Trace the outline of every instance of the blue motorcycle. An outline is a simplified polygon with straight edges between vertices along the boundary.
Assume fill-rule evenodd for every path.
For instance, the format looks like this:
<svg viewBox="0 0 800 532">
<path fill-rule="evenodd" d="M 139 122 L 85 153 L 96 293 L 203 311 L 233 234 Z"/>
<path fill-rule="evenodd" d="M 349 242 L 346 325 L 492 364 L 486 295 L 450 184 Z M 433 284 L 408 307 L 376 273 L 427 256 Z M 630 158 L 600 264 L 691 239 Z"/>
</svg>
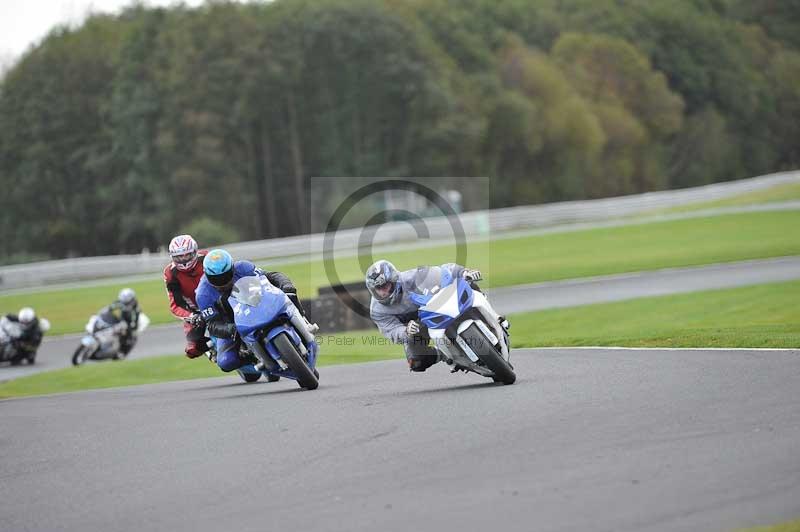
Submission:
<svg viewBox="0 0 800 532">
<path fill-rule="evenodd" d="M 454 278 L 447 269 L 435 266 L 418 268 L 410 297 L 419 307 L 419 319 L 428 329 L 428 335 L 446 363 L 454 367 L 453 371 L 473 372 L 504 384 L 513 384 L 517 378 L 510 361 L 509 323 L 492 308 L 484 294 L 471 288 L 469 283 L 460 277 Z"/>
<path fill-rule="evenodd" d="M 296 380 L 300 387 L 310 390 L 317 389 L 319 382 L 319 374 L 315 367 L 318 353 L 318 347 L 313 334 L 315 327 L 306 320 L 284 292 L 273 285 L 263 276 L 248 276 L 240 279 L 235 283 L 228 301 L 233 310 L 235 323 L 239 334 L 247 348 L 259 360 L 258 369 L 266 375 L 270 381 L 283 377 Z"/>
</svg>

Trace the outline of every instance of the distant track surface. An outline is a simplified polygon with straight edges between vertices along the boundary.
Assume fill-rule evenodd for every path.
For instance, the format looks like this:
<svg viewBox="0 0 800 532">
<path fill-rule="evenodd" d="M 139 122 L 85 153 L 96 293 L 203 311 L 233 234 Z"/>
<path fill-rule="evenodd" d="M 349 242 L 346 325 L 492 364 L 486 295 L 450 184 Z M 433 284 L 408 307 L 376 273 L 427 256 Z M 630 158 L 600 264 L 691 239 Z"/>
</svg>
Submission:
<svg viewBox="0 0 800 532">
<path fill-rule="evenodd" d="M 401 360 L 324 368 L 318 391 L 300 391 L 293 382 L 240 384 L 236 376 L 1 401 L 0 422 L 3 426 L 0 495 L 0 531 L 101 531 L 182 530 L 197 532 L 285 530 L 300 531 L 564 531 L 721 531 L 790 520 L 800 516 L 800 351 L 516 350 L 513 359 L 519 378 L 514 386 L 495 385 L 475 375 L 450 374 L 441 363 L 423 374 L 410 374 Z"/>
<path fill-rule="evenodd" d="M 489 296 L 496 309 L 505 314 L 616 301 L 641 297 L 664 295 L 800 279 L 800 257 L 781 258 L 727 263 L 698 267 L 669 269 L 499 288 L 489 290 Z M 71 357 L 78 344 L 81 335 L 46 338 L 40 349 L 36 366 L 0 367 L 0 381 L 69 366 Z M 134 358 L 183 353 L 184 342 L 181 325 L 176 324 L 151 327 L 141 337 L 130 357 Z"/>
</svg>

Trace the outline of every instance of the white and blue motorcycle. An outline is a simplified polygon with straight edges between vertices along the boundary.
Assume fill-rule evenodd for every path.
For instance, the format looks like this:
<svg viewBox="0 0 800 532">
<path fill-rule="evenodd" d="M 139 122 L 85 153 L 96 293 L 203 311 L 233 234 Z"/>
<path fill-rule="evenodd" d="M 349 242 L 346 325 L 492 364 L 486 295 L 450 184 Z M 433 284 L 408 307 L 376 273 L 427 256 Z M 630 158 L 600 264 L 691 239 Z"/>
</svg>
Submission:
<svg viewBox="0 0 800 532">
<path fill-rule="evenodd" d="M 408 296 L 419 306 L 419 319 L 427 328 L 432 342 L 447 364 L 453 366 L 453 371 L 473 372 L 505 384 L 514 384 L 516 376 L 510 361 L 510 347 L 507 322 L 492 308 L 484 294 L 472 288 L 464 278 L 454 276 L 445 268 L 434 266 L 419 268 L 414 289 Z"/>
</svg>

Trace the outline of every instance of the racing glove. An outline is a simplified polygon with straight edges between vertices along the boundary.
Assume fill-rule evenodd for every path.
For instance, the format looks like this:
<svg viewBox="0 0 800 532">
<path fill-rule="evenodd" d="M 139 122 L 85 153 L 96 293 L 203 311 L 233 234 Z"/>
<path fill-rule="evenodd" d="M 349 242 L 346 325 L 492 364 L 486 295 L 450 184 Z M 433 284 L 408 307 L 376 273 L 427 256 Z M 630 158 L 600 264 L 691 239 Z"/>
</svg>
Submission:
<svg viewBox="0 0 800 532">
<path fill-rule="evenodd" d="M 475 269 L 465 269 L 462 274 L 463 278 L 468 281 L 472 282 L 476 282 L 482 280 L 482 275 L 480 271 Z"/>
<path fill-rule="evenodd" d="M 203 322 L 202 315 L 196 312 L 184 318 L 185 322 L 190 324 L 194 328 L 199 327 Z"/>
<path fill-rule="evenodd" d="M 414 320 L 410 320 L 406 325 L 405 331 L 409 337 L 415 335 L 419 333 L 421 329 L 419 322 Z"/>
</svg>

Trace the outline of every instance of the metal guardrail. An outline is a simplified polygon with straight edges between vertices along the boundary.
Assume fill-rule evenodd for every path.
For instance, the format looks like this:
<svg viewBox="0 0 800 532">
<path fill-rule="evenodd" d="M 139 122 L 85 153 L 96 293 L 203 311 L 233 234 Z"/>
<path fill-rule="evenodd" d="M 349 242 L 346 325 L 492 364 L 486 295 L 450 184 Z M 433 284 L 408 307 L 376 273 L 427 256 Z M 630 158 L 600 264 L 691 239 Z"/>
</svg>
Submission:
<svg viewBox="0 0 800 532">
<path fill-rule="evenodd" d="M 605 221 L 694 202 L 711 201 L 787 183 L 800 183 L 800 172 L 787 172 L 771 175 L 686 189 L 663 191 L 620 197 L 468 212 L 457 216 L 466 237 L 478 237 L 503 232 L 575 223 Z M 22 288 L 107 277 L 159 273 L 170 259 L 166 253 L 141 253 L 143 254 L 77 258 L 48 261 L 0 267 L 0 290 Z M 255 259 L 276 259 L 290 256 L 322 253 L 324 233 L 237 243 L 224 246 L 236 257 Z M 341 230 L 335 235 L 335 246 L 337 253 L 357 250 L 366 231 L 372 245 L 387 245 L 416 240 L 416 235 L 407 222 L 392 222 L 376 227 Z M 431 240 L 453 240 L 453 219 L 442 216 L 423 219 L 425 234 Z"/>
</svg>

